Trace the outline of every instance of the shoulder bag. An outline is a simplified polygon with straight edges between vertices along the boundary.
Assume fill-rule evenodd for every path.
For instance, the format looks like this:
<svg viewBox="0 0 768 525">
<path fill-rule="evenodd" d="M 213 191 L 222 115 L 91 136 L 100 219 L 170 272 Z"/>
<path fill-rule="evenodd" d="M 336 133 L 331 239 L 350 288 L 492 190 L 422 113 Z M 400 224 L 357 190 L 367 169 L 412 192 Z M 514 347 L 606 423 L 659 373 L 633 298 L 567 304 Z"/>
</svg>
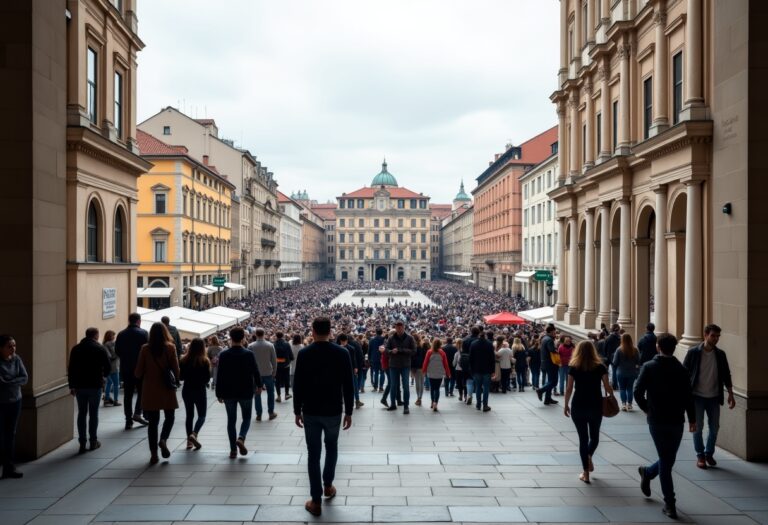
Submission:
<svg viewBox="0 0 768 525">
<path fill-rule="evenodd" d="M 602 403 L 602 412 L 604 417 L 612 417 L 616 416 L 619 412 L 619 406 L 615 396 L 611 395 L 603 396 Z"/>
<path fill-rule="evenodd" d="M 151 354 L 151 349 L 150 354 L 153 360 L 161 372 L 161 376 L 163 380 L 164 386 L 170 390 L 176 391 L 178 388 L 178 381 L 175 374 L 173 370 L 170 366 L 162 367 L 158 362 L 155 356 Z"/>
</svg>

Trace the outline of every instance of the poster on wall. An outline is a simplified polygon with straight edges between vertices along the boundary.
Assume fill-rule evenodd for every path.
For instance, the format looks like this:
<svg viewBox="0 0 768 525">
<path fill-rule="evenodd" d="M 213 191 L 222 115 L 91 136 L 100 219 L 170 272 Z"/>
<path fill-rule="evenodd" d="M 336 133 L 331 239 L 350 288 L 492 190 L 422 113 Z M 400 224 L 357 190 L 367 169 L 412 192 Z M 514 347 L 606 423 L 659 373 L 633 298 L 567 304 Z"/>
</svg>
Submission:
<svg viewBox="0 0 768 525">
<path fill-rule="evenodd" d="M 116 297 L 116 288 L 103 288 L 103 300 L 102 319 L 107 319 L 114 318 L 116 315 L 117 306 Z"/>
</svg>

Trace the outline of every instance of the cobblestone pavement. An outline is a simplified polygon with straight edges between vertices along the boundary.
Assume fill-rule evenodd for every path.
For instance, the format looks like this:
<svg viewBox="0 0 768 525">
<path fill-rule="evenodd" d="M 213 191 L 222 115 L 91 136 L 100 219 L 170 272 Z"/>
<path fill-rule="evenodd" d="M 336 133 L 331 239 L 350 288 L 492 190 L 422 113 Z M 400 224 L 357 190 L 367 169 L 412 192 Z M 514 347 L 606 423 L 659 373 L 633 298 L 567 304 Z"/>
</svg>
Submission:
<svg viewBox="0 0 768 525">
<path fill-rule="evenodd" d="M 571 421 L 563 416 L 561 408 L 541 406 L 533 392 L 491 395 L 492 412 L 483 413 L 452 398 L 441 397 L 440 413 L 430 411 L 427 391 L 424 407 L 411 406 L 411 415 L 384 411 L 377 394 L 363 393 L 364 407 L 355 411 L 352 430 L 342 433 L 336 480 L 339 495 L 324 506 L 322 518 L 313 518 L 302 507 L 309 495 L 303 431 L 295 427 L 290 404 L 277 404 L 278 419 L 253 423 L 247 442 L 250 451 L 247 457 L 229 460 L 223 406 L 213 402 L 200 438 L 204 448 L 197 452 L 184 451 L 184 412 L 178 410 L 170 444 L 174 449 L 169 461 L 150 467 L 145 427 L 123 431 L 122 408 L 100 409 L 100 449 L 78 457 L 75 440 L 39 460 L 20 466 L 26 476 L 21 480 L 0 480 L 0 524 L 76 525 L 94 522 L 150 522 L 167 524 L 183 522 L 274 522 L 375 523 L 435 522 L 642 523 L 670 521 L 662 513 L 658 480 L 653 483 L 653 498 L 645 499 L 639 491 L 637 468 L 655 454 L 642 413 L 622 413 L 604 423 L 591 486 L 580 483 L 576 436 Z M 696 468 L 690 435 L 686 435 L 675 468 L 675 484 L 682 521 L 710 524 L 736 525 L 768 522 L 768 465 L 748 463 L 718 449 L 718 467 L 704 471 Z"/>
</svg>

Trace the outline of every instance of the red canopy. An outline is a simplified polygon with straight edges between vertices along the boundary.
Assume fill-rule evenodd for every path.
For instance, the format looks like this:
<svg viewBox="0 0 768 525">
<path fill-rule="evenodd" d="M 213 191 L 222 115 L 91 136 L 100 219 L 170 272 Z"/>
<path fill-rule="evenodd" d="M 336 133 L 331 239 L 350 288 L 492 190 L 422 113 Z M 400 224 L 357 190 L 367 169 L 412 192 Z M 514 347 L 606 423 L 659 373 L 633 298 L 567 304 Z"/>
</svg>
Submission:
<svg viewBox="0 0 768 525">
<path fill-rule="evenodd" d="M 508 312 L 500 312 L 500 313 L 484 316 L 485 322 L 489 324 L 505 325 L 508 324 L 513 325 L 524 324 L 528 321 L 512 313 Z"/>
</svg>

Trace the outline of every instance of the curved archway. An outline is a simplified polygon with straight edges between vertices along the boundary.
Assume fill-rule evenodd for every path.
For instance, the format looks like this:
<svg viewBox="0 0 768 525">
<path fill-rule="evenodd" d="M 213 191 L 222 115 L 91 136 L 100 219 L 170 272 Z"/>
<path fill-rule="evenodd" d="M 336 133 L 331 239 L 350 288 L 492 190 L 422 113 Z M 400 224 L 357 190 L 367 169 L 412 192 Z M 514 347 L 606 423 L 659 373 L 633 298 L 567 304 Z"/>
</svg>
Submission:
<svg viewBox="0 0 768 525">
<path fill-rule="evenodd" d="M 86 235 L 85 260 L 89 262 L 100 262 L 104 260 L 103 245 L 104 247 L 104 215 L 102 203 L 95 194 L 90 199 L 86 208 Z"/>
<path fill-rule="evenodd" d="M 655 239 L 655 225 L 656 217 L 654 208 L 650 203 L 646 202 L 641 205 L 636 218 L 634 246 L 635 272 L 634 293 L 635 303 L 633 316 L 636 322 L 636 328 L 639 333 L 653 318 L 654 306 L 654 276 L 656 271 L 654 267 Z"/>
<path fill-rule="evenodd" d="M 684 327 L 685 303 L 685 242 L 686 230 L 687 196 L 683 190 L 670 199 L 668 220 L 669 228 L 667 236 L 667 244 L 668 276 L 670 284 L 668 291 L 668 331 L 678 337 L 682 335 Z"/>
<path fill-rule="evenodd" d="M 381 281 L 379 280 L 385 281 L 387 280 L 388 272 L 386 267 L 384 266 L 377 266 L 375 270 L 374 279 L 376 281 Z"/>
<path fill-rule="evenodd" d="M 118 204 L 115 210 L 113 226 L 113 262 L 125 262 L 129 259 L 128 247 L 130 246 L 129 237 L 127 216 L 123 204 Z"/>
</svg>

